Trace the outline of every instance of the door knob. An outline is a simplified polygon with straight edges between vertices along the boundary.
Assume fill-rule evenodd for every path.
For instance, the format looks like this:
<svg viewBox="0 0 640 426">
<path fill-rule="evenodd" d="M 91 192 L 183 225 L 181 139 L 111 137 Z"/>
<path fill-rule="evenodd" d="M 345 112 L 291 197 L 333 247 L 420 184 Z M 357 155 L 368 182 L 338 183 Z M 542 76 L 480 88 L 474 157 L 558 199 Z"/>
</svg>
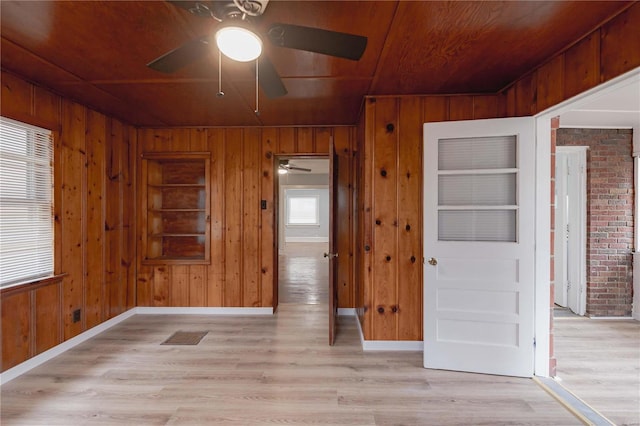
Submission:
<svg viewBox="0 0 640 426">
<path fill-rule="evenodd" d="M 435 258 L 431 257 L 428 261 L 429 264 L 433 266 L 437 265 L 437 260 Z"/>
<path fill-rule="evenodd" d="M 329 258 L 329 259 L 333 258 L 337 258 L 338 257 L 338 253 L 326 253 L 325 251 L 324 256 L 325 258 Z"/>
</svg>

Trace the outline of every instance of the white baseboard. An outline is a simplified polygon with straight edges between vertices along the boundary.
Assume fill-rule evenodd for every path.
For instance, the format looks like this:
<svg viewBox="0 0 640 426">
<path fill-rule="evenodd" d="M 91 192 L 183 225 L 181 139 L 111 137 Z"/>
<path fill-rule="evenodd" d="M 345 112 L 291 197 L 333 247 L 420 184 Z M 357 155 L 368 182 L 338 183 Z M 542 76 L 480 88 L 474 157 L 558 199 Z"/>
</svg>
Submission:
<svg viewBox="0 0 640 426">
<path fill-rule="evenodd" d="M 129 318 L 135 314 L 135 307 L 90 329 L 64 342 L 13 367 L 1 373 L 0 374 L 0 384 L 6 383 L 36 367 L 45 362 L 50 360 L 72 348 L 107 330 L 108 329 Z"/>
<path fill-rule="evenodd" d="M 588 319 L 595 320 L 608 320 L 612 321 L 619 320 L 631 320 L 635 319 L 634 317 L 630 316 L 589 316 Z"/>
<path fill-rule="evenodd" d="M 257 308 L 253 307 L 136 307 L 136 314 L 149 315 L 155 314 L 156 315 L 273 315 L 273 307 L 261 307 Z"/>
<path fill-rule="evenodd" d="M 363 351 L 424 351 L 424 345 L 423 341 L 394 341 L 372 340 L 365 340 L 364 337 L 360 322 L 357 316 L 355 318 L 359 331 L 362 348 Z"/>
<path fill-rule="evenodd" d="M 60 344 L 1 373 L 0 374 L 0 385 L 6 383 L 40 365 L 45 362 L 50 360 L 72 348 L 90 339 L 123 321 L 135 315 L 159 314 L 159 315 L 182 314 L 211 315 L 273 315 L 273 307 L 260 308 L 242 307 L 217 307 L 213 308 L 207 307 L 135 307 L 88 330 Z"/>
<path fill-rule="evenodd" d="M 338 308 L 338 313 L 337 311 L 338 316 L 354 316 L 356 315 L 356 311 L 355 308 Z"/>
<path fill-rule="evenodd" d="M 291 237 L 285 237 L 285 242 L 288 243 L 294 243 L 298 242 L 305 243 L 303 242 L 314 243 L 328 243 L 328 237 L 295 237 L 289 236 Z"/>
</svg>

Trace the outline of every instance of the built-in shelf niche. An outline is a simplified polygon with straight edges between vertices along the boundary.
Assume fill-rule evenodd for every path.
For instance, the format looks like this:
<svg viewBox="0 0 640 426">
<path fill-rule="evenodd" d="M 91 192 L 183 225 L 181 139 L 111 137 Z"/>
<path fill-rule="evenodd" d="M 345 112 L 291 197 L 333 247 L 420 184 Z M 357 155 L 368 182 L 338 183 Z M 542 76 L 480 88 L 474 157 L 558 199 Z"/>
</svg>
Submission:
<svg viewBox="0 0 640 426">
<path fill-rule="evenodd" d="M 142 156 L 143 197 L 143 228 L 145 232 L 143 240 L 143 264 L 210 264 L 210 187 L 210 157 L 208 153 L 192 153 L 172 152 L 170 153 L 147 153 Z"/>
</svg>

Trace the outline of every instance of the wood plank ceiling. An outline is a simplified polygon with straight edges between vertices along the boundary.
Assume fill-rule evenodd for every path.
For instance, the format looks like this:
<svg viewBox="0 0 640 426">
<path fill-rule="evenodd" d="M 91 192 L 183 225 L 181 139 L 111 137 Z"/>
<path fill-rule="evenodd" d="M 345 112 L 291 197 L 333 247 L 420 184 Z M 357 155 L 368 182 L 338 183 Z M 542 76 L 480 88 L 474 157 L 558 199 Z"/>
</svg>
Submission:
<svg viewBox="0 0 640 426">
<path fill-rule="evenodd" d="M 259 115 L 255 114 L 255 78 L 250 64 L 222 60 L 222 85 L 226 96 L 218 99 L 218 54 L 213 52 L 172 74 L 163 74 L 148 68 L 145 63 L 188 41 L 214 32 L 218 21 L 198 17 L 167 2 L 157 1 L 0 1 L 1 24 L 1 68 L 32 80 L 74 100 L 137 126 L 214 126 L 353 125 L 359 120 L 364 95 L 389 95 L 479 93 L 496 93 L 536 66 L 542 63 L 633 3 L 613 1 L 507 1 L 503 2 L 377 1 L 270 1 L 264 14 L 255 24 L 263 32 L 276 22 L 308 26 L 368 36 L 367 49 L 359 62 L 273 46 L 265 41 L 265 51 L 283 80 L 289 94 L 273 100 L 260 95 Z"/>
</svg>

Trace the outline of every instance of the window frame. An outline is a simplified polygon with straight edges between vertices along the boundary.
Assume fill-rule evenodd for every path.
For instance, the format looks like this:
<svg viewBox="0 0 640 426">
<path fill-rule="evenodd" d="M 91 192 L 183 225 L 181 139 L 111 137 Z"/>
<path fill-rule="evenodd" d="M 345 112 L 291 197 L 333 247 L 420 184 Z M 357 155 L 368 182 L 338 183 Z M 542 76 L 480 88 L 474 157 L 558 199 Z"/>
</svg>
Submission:
<svg viewBox="0 0 640 426">
<path fill-rule="evenodd" d="M 318 194 L 312 194 L 302 195 L 296 196 L 291 194 L 296 191 L 306 191 L 306 189 L 286 189 L 285 192 L 285 220 L 286 226 L 291 227 L 320 227 L 320 211 L 319 206 L 320 202 L 320 198 Z M 315 199 L 315 223 L 293 223 L 290 221 L 291 205 L 291 199 Z"/>
<path fill-rule="evenodd" d="M 45 183 L 48 190 L 47 208 L 49 215 L 47 222 L 49 229 L 48 236 L 50 236 L 50 245 L 46 247 L 49 251 L 48 255 L 49 259 L 41 273 L 27 275 L 13 279 L 4 283 L 0 282 L 0 292 L 4 295 L 27 286 L 31 288 L 46 285 L 52 282 L 61 280 L 66 274 L 56 274 L 57 262 L 57 249 L 56 237 L 58 233 L 57 225 L 55 219 L 55 209 L 57 193 L 55 188 L 56 174 L 55 160 L 56 156 L 55 142 L 57 138 L 58 132 L 54 125 L 36 120 L 32 120 L 33 117 L 19 117 L 7 116 L 1 115 L 0 121 L 7 124 L 22 127 L 22 128 L 46 135 L 49 141 L 48 153 L 49 171 L 48 169 L 49 181 Z M 36 173 L 33 169 L 28 175 Z M 26 199 L 32 204 L 32 198 Z M 25 192 L 30 191 L 26 187 Z M 41 202 L 36 204 L 45 205 Z"/>
</svg>

